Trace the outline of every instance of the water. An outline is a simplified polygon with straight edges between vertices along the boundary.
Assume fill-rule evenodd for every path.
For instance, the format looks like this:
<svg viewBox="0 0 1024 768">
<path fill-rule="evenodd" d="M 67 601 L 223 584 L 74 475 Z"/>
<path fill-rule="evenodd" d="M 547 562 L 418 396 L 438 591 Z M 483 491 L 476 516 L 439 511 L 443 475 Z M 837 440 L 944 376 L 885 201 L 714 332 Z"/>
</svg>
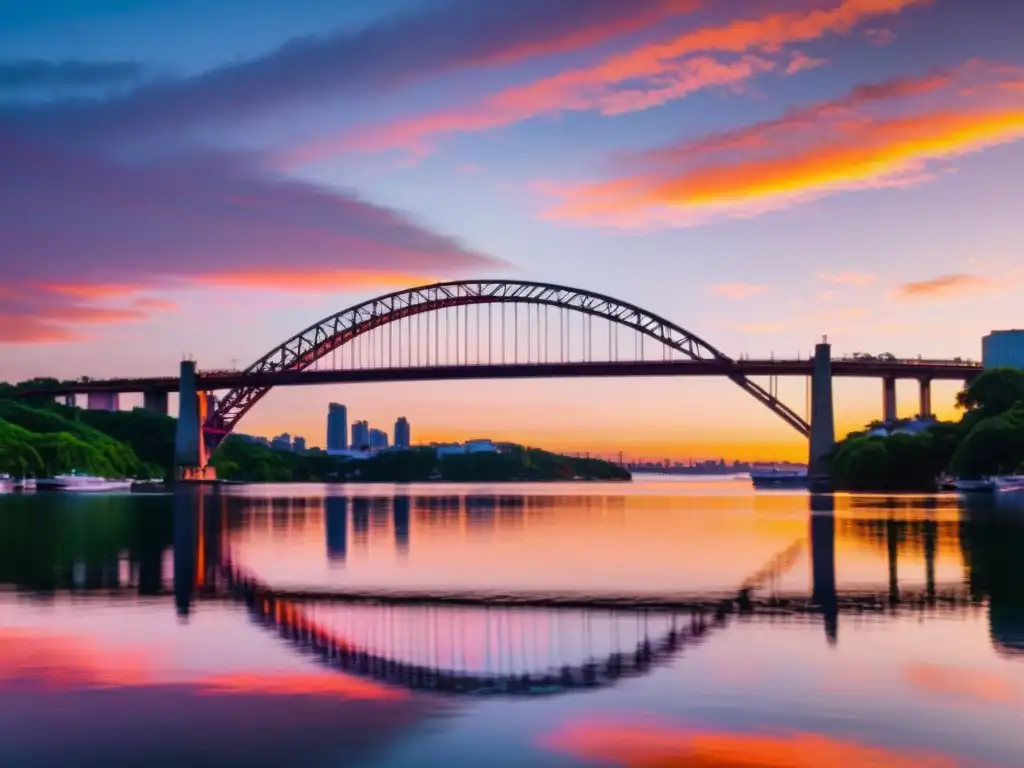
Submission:
<svg viewBox="0 0 1024 768">
<path fill-rule="evenodd" d="M 1021 766 L 1024 759 L 1024 513 L 962 506 L 956 497 L 842 497 L 814 502 L 800 493 L 753 493 L 743 481 L 651 478 L 628 484 L 361 487 L 261 486 L 230 488 L 218 494 L 1 497 L 0 515 L 0 765 L 146 765 L 573 766 Z M 750 586 L 751 611 L 715 614 L 714 605 Z M 671 601 L 675 608 L 637 610 L 628 602 L 609 608 L 608 598 Z M 899 608 L 873 611 L 866 602 L 898 597 Z M 789 611 L 768 610 L 771 596 L 789 600 Z M 387 600 L 351 602 L 369 594 Z"/>
</svg>

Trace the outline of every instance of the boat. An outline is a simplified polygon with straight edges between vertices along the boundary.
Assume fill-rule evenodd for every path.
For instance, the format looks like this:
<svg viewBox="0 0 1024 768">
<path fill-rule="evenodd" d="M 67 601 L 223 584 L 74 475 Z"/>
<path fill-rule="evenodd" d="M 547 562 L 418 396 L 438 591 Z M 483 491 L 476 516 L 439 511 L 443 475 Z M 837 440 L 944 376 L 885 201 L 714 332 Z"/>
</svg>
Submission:
<svg viewBox="0 0 1024 768">
<path fill-rule="evenodd" d="M 777 467 L 757 468 L 750 471 L 749 476 L 755 489 L 760 488 L 807 488 L 809 484 L 809 477 L 806 469 L 781 469 Z"/>
<path fill-rule="evenodd" d="M 13 478 L 6 474 L 0 474 L 0 494 L 13 492 L 14 484 Z"/>
<path fill-rule="evenodd" d="M 991 479 L 994 486 L 994 490 L 999 493 L 1024 492 L 1024 475 L 1007 475 L 1003 476 L 996 476 Z"/>
<path fill-rule="evenodd" d="M 953 482 L 954 488 L 961 493 L 992 493 L 995 489 L 995 485 L 992 478 L 970 479 L 957 478 Z"/>
<path fill-rule="evenodd" d="M 79 473 L 73 471 L 69 474 L 58 475 L 52 478 L 41 479 L 37 481 L 36 486 L 37 490 L 45 490 L 81 493 L 86 492 L 106 492 L 130 490 L 133 481 L 129 479 L 111 479 Z"/>
<path fill-rule="evenodd" d="M 24 477 L 13 480 L 13 490 L 16 492 L 32 492 L 36 490 L 36 479 L 32 477 Z"/>
</svg>

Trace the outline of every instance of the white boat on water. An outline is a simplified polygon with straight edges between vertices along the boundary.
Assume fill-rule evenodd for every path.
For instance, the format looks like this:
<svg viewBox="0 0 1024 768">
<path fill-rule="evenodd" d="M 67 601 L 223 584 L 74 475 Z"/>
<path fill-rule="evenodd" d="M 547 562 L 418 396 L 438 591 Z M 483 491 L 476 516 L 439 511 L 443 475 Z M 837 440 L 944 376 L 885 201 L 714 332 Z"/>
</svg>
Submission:
<svg viewBox="0 0 1024 768">
<path fill-rule="evenodd" d="M 1024 492 L 1024 475 L 1006 475 L 1004 476 L 997 476 L 992 478 L 995 491 L 1001 493 Z"/>
<path fill-rule="evenodd" d="M 781 468 L 772 466 L 752 469 L 749 474 L 751 480 L 755 488 L 806 488 L 808 484 L 808 474 L 805 468 Z"/>
<path fill-rule="evenodd" d="M 37 481 L 36 486 L 37 490 L 48 490 L 80 493 L 85 492 L 100 492 L 125 491 L 130 490 L 132 479 L 111 479 L 73 472 L 69 474 L 58 475 L 53 478 L 41 479 Z"/>
<path fill-rule="evenodd" d="M 32 492 L 36 490 L 36 479 L 31 477 L 24 477 L 22 478 L 17 478 L 13 480 L 13 490 L 16 492 Z"/>
<path fill-rule="evenodd" d="M 964 479 L 958 478 L 953 481 L 954 488 L 961 493 L 991 493 L 995 491 L 996 486 L 993 478 L 971 479 Z"/>
<path fill-rule="evenodd" d="M 0 494 L 13 492 L 14 487 L 14 480 L 8 474 L 0 474 Z"/>
</svg>

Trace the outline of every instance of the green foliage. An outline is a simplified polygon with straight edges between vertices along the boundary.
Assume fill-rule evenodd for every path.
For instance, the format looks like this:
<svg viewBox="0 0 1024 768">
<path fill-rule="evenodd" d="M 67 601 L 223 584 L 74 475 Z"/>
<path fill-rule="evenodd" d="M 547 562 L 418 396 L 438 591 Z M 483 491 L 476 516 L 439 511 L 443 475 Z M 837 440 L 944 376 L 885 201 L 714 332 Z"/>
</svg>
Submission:
<svg viewBox="0 0 1024 768">
<path fill-rule="evenodd" d="M 837 490 L 866 491 L 926 491 L 935 489 L 935 479 L 945 471 L 966 479 L 1024 471 L 1024 371 L 1009 369 L 992 369 L 980 374 L 957 397 L 957 405 L 965 411 L 959 423 L 937 423 L 922 433 L 911 435 L 902 434 L 869 438 L 863 433 L 853 434 L 837 445 L 830 461 L 831 480 Z"/>
</svg>

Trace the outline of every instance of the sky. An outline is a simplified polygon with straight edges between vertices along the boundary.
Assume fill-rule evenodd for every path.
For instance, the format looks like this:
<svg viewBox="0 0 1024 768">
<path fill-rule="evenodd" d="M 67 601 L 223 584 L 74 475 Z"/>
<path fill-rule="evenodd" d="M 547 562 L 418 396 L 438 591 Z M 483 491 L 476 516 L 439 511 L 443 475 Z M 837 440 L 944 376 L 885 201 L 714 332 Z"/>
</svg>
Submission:
<svg viewBox="0 0 1024 768">
<path fill-rule="evenodd" d="M 980 338 L 992 329 L 1022 327 L 1024 151 L 1024 4 L 1010 0 L 525 0 L 481 3 L 476 0 L 216 0 L 52 0 L 46 4 L 0 0 L 0 370 L 6 380 L 174 374 L 184 354 L 208 369 L 244 366 L 319 319 L 382 293 L 435 280 L 467 278 L 537 280 L 605 293 L 666 317 L 731 356 L 805 356 L 826 333 L 836 354 L 889 352 L 901 356 L 980 358 Z M 269 436 L 285 430 L 323 445 L 329 401 L 388 431 L 399 414 L 410 419 L 414 442 L 489 437 L 566 451 L 645 458 L 805 458 L 806 440 L 726 380 L 685 378 L 370 384 L 274 390 L 246 416 L 239 430 Z M 868 380 L 835 384 L 839 433 L 881 416 L 881 383 Z M 800 413 L 805 403 L 804 380 L 783 380 L 778 392 Z M 900 383 L 900 416 L 917 412 L 916 384 Z M 935 386 L 936 411 L 950 416 L 955 383 Z"/>
</svg>

